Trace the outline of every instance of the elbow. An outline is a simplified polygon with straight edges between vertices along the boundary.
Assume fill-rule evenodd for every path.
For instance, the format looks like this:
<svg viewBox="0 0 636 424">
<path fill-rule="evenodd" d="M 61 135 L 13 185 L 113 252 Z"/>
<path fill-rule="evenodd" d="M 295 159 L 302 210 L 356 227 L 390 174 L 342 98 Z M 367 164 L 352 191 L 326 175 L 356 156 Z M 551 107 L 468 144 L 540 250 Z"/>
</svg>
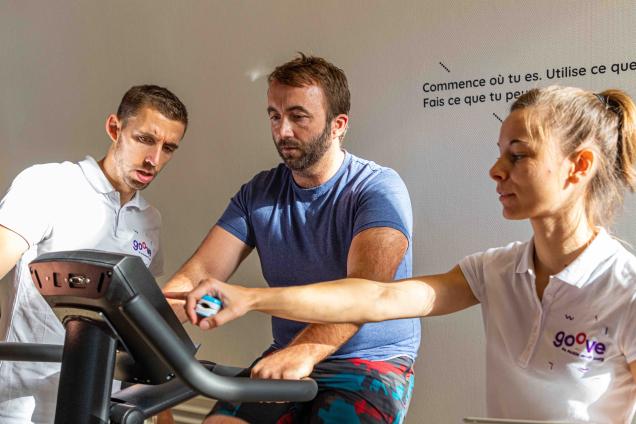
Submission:
<svg viewBox="0 0 636 424">
<path fill-rule="evenodd" d="M 373 307 L 366 310 L 365 318 L 365 322 L 379 322 L 397 318 L 400 318 L 397 316 L 400 301 L 395 295 L 393 288 L 385 283 L 378 287 L 374 297 Z"/>
<path fill-rule="evenodd" d="M 374 322 L 395 319 L 415 318 L 429 315 L 434 312 L 436 299 L 436 292 L 429 286 L 411 282 L 395 282 L 393 283 L 385 283 L 378 299 L 376 312 L 369 311 L 369 322 Z"/>
</svg>

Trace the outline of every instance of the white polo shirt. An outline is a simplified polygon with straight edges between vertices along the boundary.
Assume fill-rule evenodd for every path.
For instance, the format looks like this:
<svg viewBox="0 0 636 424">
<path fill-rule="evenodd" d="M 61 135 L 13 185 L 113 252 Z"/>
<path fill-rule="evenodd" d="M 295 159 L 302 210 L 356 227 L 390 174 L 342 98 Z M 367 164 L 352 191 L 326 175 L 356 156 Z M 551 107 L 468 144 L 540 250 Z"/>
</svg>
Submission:
<svg viewBox="0 0 636 424">
<path fill-rule="evenodd" d="M 5 197 L 0 202 L 0 224 L 21 235 L 30 245 L 16 266 L 12 285 L 1 300 L 0 334 L 4 341 L 18 342 L 64 344 L 64 328 L 36 289 L 30 277 L 28 263 L 39 255 L 47 252 L 82 249 L 93 249 L 138 255 L 156 276 L 162 272 L 162 256 L 159 251 L 160 214 L 137 193 L 126 205 L 120 207 L 120 198 L 94 159 L 89 157 L 78 163 L 69 162 L 35 165 L 25 170 L 16 177 Z M 0 361 L 0 424 L 47 423 L 53 422 L 60 364 Z"/>
<path fill-rule="evenodd" d="M 487 411 L 492 417 L 602 423 L 631 423 L 636 399 L 636 388 L 628 364 L 636 359 L 636 258 L 601 228 L 591 245 L 559 274 L 552 276 L 540 302 L 536 292 L 533 258 L 533 242 L 515 243 L 466 257 L 460 263 L 461 269 L 476 297 L 481 303 L 486 336 L 487 362 Z"/>
</svg>

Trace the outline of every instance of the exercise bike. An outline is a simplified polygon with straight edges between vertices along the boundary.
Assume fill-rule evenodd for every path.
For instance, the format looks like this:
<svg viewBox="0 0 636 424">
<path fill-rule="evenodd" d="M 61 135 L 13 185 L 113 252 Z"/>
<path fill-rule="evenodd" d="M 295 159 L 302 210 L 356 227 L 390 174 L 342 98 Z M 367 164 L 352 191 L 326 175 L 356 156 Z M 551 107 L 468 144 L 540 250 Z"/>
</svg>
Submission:
<svg viewBox="0 0 636 424">
<path fill-rule="evenodd" d="M 314 381 L 262 380 L 236 377 L 240 369 L 195 359 L 196 347 L 168 304 L 150 272 L 137 256 L 89 250 L 44 253 L 28 265 L 33 283 L 64 325 L 66 332 L 64 346 L 38 344 L 0 343 L 0 360 L 21 361 L 62 362 L 55 415 L 55 424 L 94 423 L 141 424 L 145 419 L 198 395 L 229 401 L 308 401 L 315 397 L 318 388 Z M 111 395 L 113 378 L 133 385 Z"/>
</svg>

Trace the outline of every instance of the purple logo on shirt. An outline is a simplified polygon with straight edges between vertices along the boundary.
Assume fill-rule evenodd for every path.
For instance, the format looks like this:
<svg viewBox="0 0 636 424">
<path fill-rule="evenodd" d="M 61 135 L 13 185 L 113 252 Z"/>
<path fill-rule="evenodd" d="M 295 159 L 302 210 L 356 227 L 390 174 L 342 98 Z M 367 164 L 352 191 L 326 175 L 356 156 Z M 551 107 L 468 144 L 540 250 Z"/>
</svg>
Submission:
<svg viewBox="0 0 636 424">
<path fill-rule="evenodd" d="M 152 253 L 146 242 L 144 241 L 133 240 L 132 244 L 133 250 L 142 254 L 145 256 L 150 257 Z"/>
<path fill-rule="evenodd" d="M 553 341 L 553 345 L 561 350 L 576 356 L 583 358 L 591 359 L 600 361 L 604 361 L 604 355 L 606 351 L 606 345 L 596 340 L 590 339 L 585 332 L 580 332 L 575 335 L 573 334 L 568 334 L 563 331 L 557 332 Z"/>
</svg>

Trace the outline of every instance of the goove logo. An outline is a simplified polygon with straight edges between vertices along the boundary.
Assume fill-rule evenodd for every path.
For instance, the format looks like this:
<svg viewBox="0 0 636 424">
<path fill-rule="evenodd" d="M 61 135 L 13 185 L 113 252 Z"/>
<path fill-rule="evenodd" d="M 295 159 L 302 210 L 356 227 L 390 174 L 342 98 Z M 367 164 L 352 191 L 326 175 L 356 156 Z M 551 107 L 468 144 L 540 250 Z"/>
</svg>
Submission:
<svg viewBox="0 0 636 424">
<path fill-rule="evenodd" d="M 605 344 L 589 338 L 585 332 L 580 332 L 576 335 L 568 334 L 563 331 L 559 331 L 555 336 L 553 343 L 555 347 L 561 348 L 565 351 L 574 355 L 586 357 L 601 361 L 605 360 L 602 356 L 606 353 L 606 346 Z M 582 348 L 580 353 L 566 348 L 576 348 L 574 349 Z M 600 355 L 597 357 L 593 355 Z"/>
<path fill-rule="evenodd" d="M 138 252 L 147 256 L 150 257 L 152 253 L 146 242 L 144 241 L 133 240 L 132 245 L 134 251 Z"/>
</svg>

